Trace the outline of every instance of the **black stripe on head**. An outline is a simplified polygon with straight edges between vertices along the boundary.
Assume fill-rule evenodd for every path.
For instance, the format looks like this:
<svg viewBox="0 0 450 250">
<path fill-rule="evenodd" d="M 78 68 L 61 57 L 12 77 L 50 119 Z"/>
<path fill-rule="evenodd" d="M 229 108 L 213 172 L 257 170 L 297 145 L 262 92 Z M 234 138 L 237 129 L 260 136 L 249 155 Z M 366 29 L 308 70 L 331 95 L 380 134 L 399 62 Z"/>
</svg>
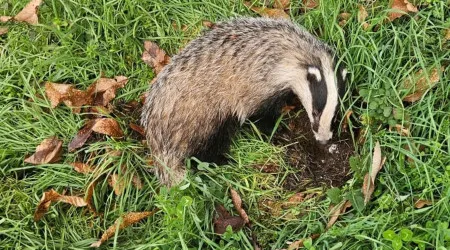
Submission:
<svg viewBox="0 0 450 250">
<path fill-rule="evenodd" d="M 312 126 L 313 130 L 317 132 L 319 124 L 320 117 L 325 107 L 327 99 L 327 88 L 324 76 L 322 70 L 315 66 L 308 66 L 307 71 L 307 79 L 309 83 L 309 88 L 311 93 L 312 101 L 312 113 L 314 120 Z"/>
</svg>

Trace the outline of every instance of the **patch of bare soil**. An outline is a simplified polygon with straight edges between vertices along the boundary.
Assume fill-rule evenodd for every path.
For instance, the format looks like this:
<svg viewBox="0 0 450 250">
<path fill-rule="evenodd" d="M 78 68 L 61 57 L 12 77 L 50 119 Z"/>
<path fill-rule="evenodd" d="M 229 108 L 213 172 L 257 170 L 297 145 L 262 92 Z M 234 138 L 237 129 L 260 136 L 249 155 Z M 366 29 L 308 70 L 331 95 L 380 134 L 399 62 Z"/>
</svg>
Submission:
<svg viewBox="0 0 450 250">
<path fill-rule="evenodd" d="M 336 134 L 331 141 L 326 145 L 322 145 L 315 140 L 306 112 L 302 112 L 299 117 L 293 118 L 288 121 L 288 127 L 280 129 L 276 134 L 274 142 L 278 145 L 286 146 L 286 159 L 288 164 L 294 168 L 299 169 L 297 173 L 291 174 L 287 177 L 284 183 L 284 188 L 290 190 L 300 190 L 313 187 L 325 186 L 328 187 L 338 187 L 343 185 L 351 176 L 349 173 L 349 159 L 354 153 L 354 149 L 350 133 L 346 133 L 342 132 L 338 138 Z"/>
</svg>

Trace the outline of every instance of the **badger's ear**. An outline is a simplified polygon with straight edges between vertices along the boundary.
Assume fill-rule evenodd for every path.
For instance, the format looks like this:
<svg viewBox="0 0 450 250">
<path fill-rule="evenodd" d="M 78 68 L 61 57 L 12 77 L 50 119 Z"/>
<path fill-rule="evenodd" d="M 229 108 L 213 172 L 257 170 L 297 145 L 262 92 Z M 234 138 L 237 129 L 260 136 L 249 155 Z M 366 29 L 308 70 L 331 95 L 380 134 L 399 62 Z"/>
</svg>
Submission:
<svg viewBox="0 0 450 250">
<path fill-rule="evenodd" d="M 314 76 L 315 80 L 318 82 L 320 82 L 322 79 L 321 73 L 318 67 L 314 66 L 308 66 L 307 70 L 308 74 L 308 76 Z"/>
<path fill-rule="evenodd" d="M 347 78 L 348 70 L 345 68 L 343 68 L 341 72 L 342 78 L 344 82 L 348 79 Z"/>
</svg>

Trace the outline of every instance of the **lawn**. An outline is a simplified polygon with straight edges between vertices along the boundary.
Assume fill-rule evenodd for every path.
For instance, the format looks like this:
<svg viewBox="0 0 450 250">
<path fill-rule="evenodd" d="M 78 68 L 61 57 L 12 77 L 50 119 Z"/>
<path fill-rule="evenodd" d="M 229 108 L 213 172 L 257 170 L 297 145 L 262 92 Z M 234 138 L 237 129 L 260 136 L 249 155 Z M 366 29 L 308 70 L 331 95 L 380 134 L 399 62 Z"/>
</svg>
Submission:
<svg viewBox="0 0 450 250">
<path fill-rule="evenodd" d="M 356 153 L 349 161 L 348 179 L 342 186 L 332 187 L 320 183 L 286 189 L 284 184 L 297 169 L 286 161 L 286 147 L 274 143 L 251 126 L 247 126 L 234 140 L 229 163 L 223 166 L 205 163 L 192 168 L 186 181 L 170 190 L 161 186 L 151 171 L 150 152 L 129 123 L 138 123 L 139 113 L 129 104 L 138 101 L 155 75 L 154 71 L 141 60 L 144 39 L 155 42 L 171 56 L 204 30 L 203 20 L 214 22 L 240 16 L 260 16 L 239 0 L 121 0 L 101 1 L 79 0 L 45 0 L 38 10 L 39 25 L 11 21 L 0 24 L 0 28 L 8 28 L 8 32 L 0 36 L 0 202 L 0 249 L 87 249 L 119 218 L 126 213 L 159 210 L 152 216 L 121 230 L 115 230 L 111 238 L 102 244 L 101 249 L 252 249 L 256 241 L 263 249 L 287 249 L 292 242 L 303 239 L 307 249 L 450 249 L 450 0 L 409 1 L 419 9 L 392 21 L 386 20 L 390 12 L 389 1 L 350 0 L 320 1 L 319 6 L 305 9 L 303 1 L 292 1 L 287 11 L 292 21 L 304 27 L 334 47 L 347 66 L 349 73 L 348 90 L 342 102 L 340 113 L 352 134 Z M 121 138 L 95 134 L 84 146 L 70 152 L 67 147 L 91 114 L 85 110 L 77 114 L 64 104 L 53 109 L 45 92 L 44 82 L 69 83 L 82 91 L 101 77 L 113 78 L 120 75 L 128 77 L 128 83 L 118 91 L 111 105 L 114 112 L 102 116 L 113 118 L 118 122 L 125 135 Z M 231 188 L 239 193 L 252 225 L 235 232 L 229 231 L 222 235 L 214 234 L 215 206 L 221 203 L 232 215 L 238 215 L 230 197 Z M 94 183 L 92 203 L 96 211 L 59 202 L 53 203 L 40 221 L 34 221 L 34 214 L 43 193 L 52 189 L 64 194 L 85 197 Z M 35 165 L 24 163 L 24 159 L 32 154 L 43 140 L 53 136 L 63 141 L 63 154 L 58 162 Z M 361 189 L 366 174 L 371 170 L 375 142 L 380 143 L 385 162 L 375 181 L 375 189 L 370 201 L 364 204 Z M 29 0 L 2 0 L 0 4 L 0 15 L 15 16 Z M 326 229 L 334 207 L 348 200 L 352 206 L 341 214 L 334 225 Z M 84 174 L 74 171 L 72 162 L 87 162 L 96 167 L 94 173 Z M 417 82 L 433 83 L 412 102 L 404 99 L 412 93 L 417 93 Z M 112 176 L 120 176 L 123 187 L 118 195 L 108 183 Z M 288 126 L 288 119 L 295 119 L 300 110 L 280 118 L 279 128 Z M 309 197 L 292 204 L 286 204 L 294 195 Z M 268 172 L 254 166 L 273 165 L 276 170 Z M 142 186 L 133 185 L 134 176 L 139 176 Z M 366 20 L 361 20 L 361 5 L 367 12 Z M 252 1 L 258 7 L 268 1 L 262 1 Z M 349 120 L 343 116 L 351 110 Z"/>
</svg>

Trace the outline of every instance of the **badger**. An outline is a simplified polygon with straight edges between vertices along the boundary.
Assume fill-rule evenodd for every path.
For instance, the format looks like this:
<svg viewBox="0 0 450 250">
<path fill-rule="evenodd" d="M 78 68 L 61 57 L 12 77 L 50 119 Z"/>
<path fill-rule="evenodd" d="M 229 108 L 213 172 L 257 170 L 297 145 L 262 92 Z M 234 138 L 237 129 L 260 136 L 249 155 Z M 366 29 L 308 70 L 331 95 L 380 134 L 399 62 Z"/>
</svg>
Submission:
<svg viewBox="0 0 450 250">
<path fill-rule="evenodd" d="M 339 62 L 333 50 L 304 29 L 287 20 L 279 20 L 263 18 L 239 18 L 220 22 L 189 43 L 180 53 L 172 57 L 171 61 L 159 74 L 149 90 L 142 111 L 141 122 L 146 132 L 146 137 L 155 165 L 155 173 L 163 185 L 172 186 L 180 183 L 186 175 L 185 159 L 194 156 L 203 161 L 214 159 L 228 150 L 233 134 L 246 120 L 255 117 L 264 120 L 276 119 L 280 115 L 281 105 L 292 95 L 299 99 L 307 113 L 315 138 L 318 142 L 325 143 L 333 136 L 332 124 L 337 112 L 339 99 L 345 92 L 346 69 Z"/>
</svg>

